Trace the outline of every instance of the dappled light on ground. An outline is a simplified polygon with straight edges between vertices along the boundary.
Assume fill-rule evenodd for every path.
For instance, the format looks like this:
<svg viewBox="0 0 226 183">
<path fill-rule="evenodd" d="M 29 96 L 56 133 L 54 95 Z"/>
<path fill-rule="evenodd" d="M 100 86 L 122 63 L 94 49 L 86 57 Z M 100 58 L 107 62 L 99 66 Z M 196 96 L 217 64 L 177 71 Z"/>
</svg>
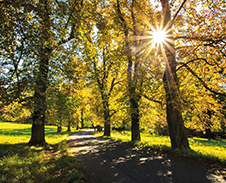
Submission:
<svg viewBox="0 0 226 183">
<path fill-rule="evenodd" d="M 75 154 L 85 154 L 90 152 L 95 153 L 99 151 L 98 148 L 100 145 L 101 144 L 106 143 L 106 140 L 102 140 L 98 139 L 92 135 L 87 135 L 86 131 L 77 132 L 81 135 L 78 136 L 74 136 L 72 135 L 68 137 L 68 142 L 69 148 L 70 146 L 69 152 Z"/>
<path fill-rule="evenodd" d="M 89 131 L 75 133 L 68 139 L 68 143 L 71 148 L 71 153 L 77 156 L 79 162 L 86 176 L 85 182 L 89 182 L 96 183 L 100 182 L 104 183 L 111 182 L 128 182 L 133 183 L 140 182 L 138 183 L 155 182 L 155 183 L 162 182 L 202 182 L 202 183 L 209 182 L 222 182 L 226 181 L 226 177 L 222 175 L 215 173 L 212 168 L 208 168 L 201 164 L 201 163 L 179 157 L 167 156 L 158 152 L 154 151 L 143 150 L 128 144 L 121 142 L 117 142 L 108 139 L 106 140 L 89 135 Z"/>
</svg>

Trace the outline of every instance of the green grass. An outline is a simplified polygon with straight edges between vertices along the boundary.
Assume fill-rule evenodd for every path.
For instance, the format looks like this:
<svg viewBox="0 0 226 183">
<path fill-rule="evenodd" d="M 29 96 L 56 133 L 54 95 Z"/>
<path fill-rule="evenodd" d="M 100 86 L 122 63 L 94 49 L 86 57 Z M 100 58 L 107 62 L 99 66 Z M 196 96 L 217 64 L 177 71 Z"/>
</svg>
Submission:
<svg viewBox="0 0 226 183">
<path fill-rule="evenodd" d="M 195 138 L 189 138 L 189 142 L 191 149 L 190 151 L 182 152 L 176 151 L 177 153 L 181 153 L 186 156 L 196 157 L 203 158 L 220 162 L 225 163 L 226 163 L 226 141 L 225 139 L 219 140 L 212 140 L 214 139 L 209 140 L 204 138 L 199 138 L 193 137 Z M 141 142 L 135 142 L 135 144 L 144 147 L 148 147 L 154 149 L 158 149 L 162 150 L 171 151 L 171 147 L 170 138 L 166 136 L 158 136 L 142 133 L 141 134 Z M 119 131 L 112 131 L 111 136 L 111 138 L 118 141 L 129 142 L 131 141 L 131 132 L 127 131 L 117 132 Z M 96 134 L 100 136 L 103 134 L 101 133 Z"/>
<path fill-rule="evenodd" d="M 63 128 L 63 133 L 60 134 L 56 133 L 58 127 L 52 126 L 46 126 L 45 130 L 46 132 L 46 140 L 48 145 L 44 147 L 40 147 L 28 146 L 27 143 L 29 142 L 31 133 L 31 125 L 27 124 L 20 124 L 4 122 L 0 122 L 0 182 L 4 183 L 25 182 L 29 183 L 30 182 L 43 182 L 72 182 L 79 181 L 83 176 L 77 169 L 77 161 L 75 157 L 68 155 L 67 151 L 67 147 L 66 138 L 69 133 L 65 132 L 67 128 Z"/>
</svg>

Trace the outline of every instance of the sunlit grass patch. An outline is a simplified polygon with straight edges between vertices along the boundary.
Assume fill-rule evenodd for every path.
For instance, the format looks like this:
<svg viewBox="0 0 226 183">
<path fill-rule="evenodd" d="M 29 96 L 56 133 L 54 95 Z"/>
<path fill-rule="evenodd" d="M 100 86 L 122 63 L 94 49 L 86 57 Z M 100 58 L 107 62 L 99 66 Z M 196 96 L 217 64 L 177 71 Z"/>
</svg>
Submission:
<svg viewBox="0 0 226 183">
<path fill-rule="evenodd" d="M 68 182 L 80 179 L 83 175 L 77 171 L 77 163 L 76 158 L 68 155 L 67 150 L 67 144 L 66 140 L 65 140 L 69 133 L 66 131 L 66 127 L 63 127 L 63 133 L 59 134 L 56 126 L 46 126 L 46 140 L 49 144 L 44 147 L 38 147 L 32 146 L 30 147 L 26 144 L 29 142 L 31 133 L 31 125 L 27 124 L 6 123 L 0 122 L 1 129 L 0 130 L 0 182 L 64 182 Z"/>
<path fill-rule="evenodd" d="M 156 146 L 154 147 L 158 146 L 160 147 L 164 146 L 170 148 L 171 144 L 170 143 L 170 138 L 167 136 L 155 136 L 148 134 L 141 134 L 142 143 L 143 142 L 144 142 L 149 146 Z"/>
<path fill-rule="evenodd" d="M 111 134 L 111 138 L 118 141 L 119 140 L 125 142 L 130 142 L 131 138 L 131 132 L 129 131 L 123 131 L 119 132 L 117 131 L 113 131 Z"/>
<path fill-rule="evenodd" d="M 22 124 L 6 122 L 0 122 L 0 144 L 10 144 L 27 143 L 29 142 L 31 134 L 31 124 Z M 62 133 L 57 133 L 57 127 L 55 126 L 47 126 L 49 125 L 45 126 L 45 132 L 46 142 L 52 144 L 58 143 L 58 142 L 67 137 L 69 133 L 65 131 L 68 129 L 66 127 L 62 127 Z M 71 129 L 75 131 L 75 129 L 73 128 Z"/>
<path fill-rule="evenodd" d="M 0 144 L 12 144 L 25 143 L 29 142 L 30 138 L 31 130 L 31 125 L 27 124 L 21 124 L 5 122 L 0 122 L 0 127 L 1 125 L 0 132 Z"/>
<path fill-rule="evenodd" d="M 226 141 L 225 139 L 221 140 L 216 140 L 210 139 L 212 140 L 201 138 L 197 138 L 193 137 L 195 138 L 189 138 L 189 142 L 191 149 L 191 151 L 181 152 L 179 153 L 183 153 L 186 155 L 214 160 L 215 160 L 226 163 Z M 139 142 L 135 142 L 135 144 L 144 147 L 149 147 L 153 149 L 160 149 L 165 150 L 167 151 L 171 149 L 170 146 L 171 148 L 170 138 L 167 136 L 157 136 L 149 134 L 141 133 L 141 141 Z M 120 132 L 112 130 L 111 134 L 111 138 L 118 141 L 129 142 L 131 141 L 131 132 L 129 131 L 124 131 Z M 100 136 L 104 133 L 96 133 L 96 135 Z"/>
<path fill-rule="evenodd" d="M 214 159 L 219 161 L 224 162 L 226 163 L 226 141 L 225 139 L 219 140 L 208 139 L 200 138 L 190 138 L 189 140 L 192 151 L 193 150 L 199 155 L 201 155 L 207 158 Z"/>
</svg>

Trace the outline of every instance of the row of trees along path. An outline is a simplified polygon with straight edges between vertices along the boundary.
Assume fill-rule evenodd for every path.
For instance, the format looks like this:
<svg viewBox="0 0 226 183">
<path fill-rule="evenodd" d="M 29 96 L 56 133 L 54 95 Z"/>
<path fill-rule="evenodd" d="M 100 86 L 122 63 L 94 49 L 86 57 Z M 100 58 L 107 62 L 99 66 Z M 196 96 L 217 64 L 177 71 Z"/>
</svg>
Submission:
<svg viewBox="0 0 226 183">
<path fill-rule="evenodd" d="M 3 106 L 15 102 L 20 103 L 31 111 L 32 121 L 32 132 L 29 144 L 40 145 L 45 143 L 45 125 L 47 117 L 51 118 L 51 114 L 61 110 L 61 115 L 58 120 L 61 125 L 65 115 L 59 107 L 54 108 L 50 101 L 54 102 L 50 91 L 63 92 L 60 88 L 64 88 L 68 91 L 67 95 L 61 95 L 68 101 L 58 102 L 68 106 L 68 122 L 69 126 L 81 116 L 83 121 L 84 111 L 88 105 L 97 114 L 92 114 L 90 120 L 93 124 L 94 118 L 104 123 L 104 135 L 110 136 L 110 127 L 113 119 L 117 121 L 131 121 L 131 141 L 140 141 L 140 119 L 145 116 L 145 104 L 144 99 L 151 101 L 150 105 L 154 106 L 155 110 L 166 107 L 166 116 L 172 148 L 190 149 L 183 120 L 182 112 L 187 114 L 184 118 L 188 118 L 190 111 L 195 111 L 199 102 L 192 103 L 193 99 L 189 92 L 184 92 L 188 89 L 197 96 L 206 95 L 210 102 L 206 102 L 205 106 L 208 111 L 211 105 L 216 107 L 206 119 L 210 121 L 213 114 L 222 114 L 222 100 L 225 96 L 225 18 L 224 1 L 175 1 L 163 0 L 153 3 L 148 0 L 139 1 L 133 0 L 127 2 L 118 0 L 100 1 L 92 1 L 80 0 L 76 1 L 44 0 L 37 1 L 33 0 L 25 1 L 20 0 L 12 1 L 2 0 L 0 4 L 1 8 L 1 48 L 2 52 L 1 99 Z M 154 41 L 156 30 L 163 31 L 165 38 L 160 42 Z M 80 92 L 82 87 L 92 95 L 85 102 L 80 102 L 85 99 Z M 184 80 L 179 82 L 178 74 Z M 180 88 L 180 82 L 184 82 L 184 86 Z"/>
</svg>

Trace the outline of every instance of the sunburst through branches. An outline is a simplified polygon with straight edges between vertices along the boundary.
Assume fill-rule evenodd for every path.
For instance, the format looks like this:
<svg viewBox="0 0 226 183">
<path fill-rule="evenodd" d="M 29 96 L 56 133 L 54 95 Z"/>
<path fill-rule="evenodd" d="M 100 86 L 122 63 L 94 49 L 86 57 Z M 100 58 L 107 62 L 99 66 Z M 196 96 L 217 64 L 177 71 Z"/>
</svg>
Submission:
<svg viewBox="0 0 226 183">
<path fill-rule="evenodd" d="M 164 58 L 165 56 L 165 47 L 166 47 L 172 52 L 174 52 L 174 50 L 170 44 L 174 42 L 173 37 L 171 33 L 171 28 L 170 30 L 168 25 L 167 27 L 155 27 L 157 28 L 151 27 L 152 28 L 148 31 L 146 31 L 146 35 L 144 36 L 140 36 L 139 38 L 142 42 L 142 40 L 146 40 L 144 44 L 141 44 L 139 51 L 145 49 L 146 57 L 154 48 L 158 54 L 160 50 L 163 55 Z"/>
<path fill-rule="evenodd" d="M 168 47 L 169 49 L 169 50 L 173 51 L 173 48 L 167 43 L 173 43 L 173 41 L 171 33 L 171 29 L 167 29 L 169 28 L 167 27 L 164 28 L 160 27 L 155 28 L 157 29 L 153 28 L 149 31 L 150 37 L 149 36 L 150 41 L 149 43 L 153 49 L 154 48 L 156 47 L 157 50 L 161 49 L 162 52 L 164 49 L 164 45 Z"/>
<path fill-rule="evenodd" d="M 156 44 L 160 44 L 165 41 L 166 37 L 166 35 L 165 31 L 164 31 L 160 29 L 159 30 L 157 29 L 158 30 L 153 30 L 152 33 L 153 43 Z"/>
</svg>

